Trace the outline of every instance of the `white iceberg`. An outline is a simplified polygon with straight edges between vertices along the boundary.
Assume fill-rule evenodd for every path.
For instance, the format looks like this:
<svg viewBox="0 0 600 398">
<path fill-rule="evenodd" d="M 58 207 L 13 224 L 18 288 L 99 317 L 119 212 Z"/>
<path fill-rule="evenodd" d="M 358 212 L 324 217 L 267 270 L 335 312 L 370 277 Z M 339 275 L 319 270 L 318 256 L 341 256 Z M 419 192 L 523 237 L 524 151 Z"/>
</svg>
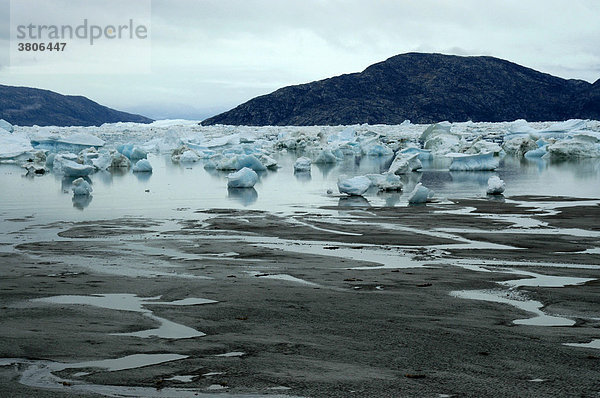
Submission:
<svg viewBox="0 0 600 398">
<path fill-rule="evenodd" d="M 147 151 L 140 147 L 133 144 L 125 144 L 117 146 L 117 151 L 125 156 L 131 160 L 138 160 L 147 158 Z"/>
<path fill-rule="evenodd" d="M 193 150 L 189 149 L 185 151 L 180 155 L 179 160 L 182 163 L 192 163 L 197 162 L 201 159 L 200 158 L 196 152 Z"/>
<path fill-rule="evenodd" d="M 89 196 L 93 190 L 92 186 L 85 180 L 82 177 L 78 178 L 72 182 L 72 190 L 74 195 L 77 196 Z"/>
<path fill-rule="evenodd" d="M 249 168 L 255 171 L 266 171 L 266 166 L 262 164 L 262 163 L 258 158 L 253 155 L 242 155 L 237 158 L 237 170 L 240 170 L 244 168 Z"/>
<path fill-rule="evenodd" d="M 513 155 L 521 157 L 522 156 L 529 151 L 533 150 L 538 149 L 538 146 L 534 140 L 528 136 L 524 137 L 517 137 L 511 138 L 505 141 L 502 146 L 504 150 L 507 154 Z"/>
<path fill-rule="evenodd" d="M 258 176 L 256 172 L 249 168 L 245 167 L 240 170 L 236 172 L 231 173 L 227 176 L 229 188 L 253 188 L 258 181 Z"/>
<path fill-rule="evenodd" d="M 330 164 L 337 163 L 339 159 L 336 157 L 330 149 L 323 149 L 317 156 L 315 159 L 314 163 L 317 164 Z"/>
<path fill-rule="evenodd" d="M 411 204 L 420 204 L 425 203 L 434 196 L 434 192 L 424 186 L 420 182 L 415 187 L 413 191 L 409 194 L 408 201 Z"/>
<path fill-rule="evenodd" d="M 433 157 L 430 150 L 423 149 L 414 147 L 409 147 L 401 150 L 400 153 L 407 155 L 418 154 L 418 159 L 422 161 L 431 160 Z"/>
<path fill-rule="evenodd" d="M 359 176 L 351 178 L 346 178 L 348 177 L 342 175 L 338 179 L 337 185 L 340 193 L 344 193 L 350 195 L 361 196 L 369 189 L 371 185 L 371 181 L 368 177 L 364 176 Z"/>
<path fill-rule="evenodd" d="M 501 195 L 505 190 L 505 182 L 502 180 L 497 176 L 492 176 L 488 179 L 487 184 L 487 191 L 486 191 L 488 195 Z"/>
<path fill-rule="evenodd" d="M 10 133 L 0 128 L 0 162 L 13 161 L 17 161 L 19 157 L 21 157 L 29 152 L 33 150 L 33 148 L 29 140 L 25 134 L 21 133 Z"/>
<path fill-rule="evenodd" d="M 381 174 L 369 174 L 365 176 L 370 179 L 372 185 L 377 187 L 381 191 L 398 191 L 402 190 L 403 186 L 401 179 L 398 175 L 391 173 L 385 173 Z"/>
<path fill-rule="evenodd" d="M 493 152 L 489 152 L 487 153 L 473 154 L 456 153 L 452 153 L 445 155 L 453 160 L 449 168 L 450 171 L 488 171 L 497 169 L 499 166 L 499 161 L 498 157 L 495 157 Z"/>
<path fill-rule="evenodd" d="M 447 121 L 434 124 L 427 127 L 427 129 L 423 132 L 419 138 L 419 141 L 423 144 L 433 137 L 438 135 L 451 134 L 451 123 Z"/>
<path fill-rule="evenodd" d="M 110 167 L 113 168 L 128 168 L 131 166 L 131 162 L 127 157 L 120 153 L 116 151 L 115 151 L 110 154 L 112 158 Z"/>
<path fill-rule="evenodd" d="M 91 165 L 84 165 L 76 162 L 77 158 L 77 155 L 71 154 L 58 154 L 54 156 L 52 163 L 53 172 L 57 174 L 62 174 L 65 176 L 80 177 L 87 176 L 93 173 L 96 169 Z"/>
<path fill-rule="evenodd" d="M 294 165 L 294 171 L 297 172 L 310 172 L 311 170 L 311 159 L 310 159 L 306 157 L 301 157 L 296 160 L 296 161 Z"/>
<path fill-rule="evenodd" d="M 377 137 L 372 139 L 365 142 L 360 145 L 361 153 L 367 156 L 390 156 L 394 154 L 393 150 L 388 147 L 380 142 L 379 142 Z"/>
<path fill-rule="evenodd" d="M 269 156 L 265 154 L 261 154 L 259 157 L 260 162 L 268 169 L 276 169 L 278 168 L 278 164 L 276 160 Z"/>
<path fill-rule="evenodd" d="M 348 127 L 343 130 L 342 131 L 331 134 L 328 136 L 327 141 L 331 143 L 334 142 L 351 142 L 355 140 L 356 138 L 356 130 L 352 127 Z"/>
<path fill-rule="evenodd" d="M 151 172 L 153 171 L 152 167 L 150 163 L 147 159 L 142 159 L 135 163 L 135 164 L 132 169 L 133 172 Z"/>
<path fill-rule="evenodd" d="M 575 135 L 571 138 L 558 141 L 546 147 L 548 153 L 544 156 L 554 159 L 566 159 L 589 158 L 593 158 L 600 157 L 600 137 L 592 133 L 582 133 Z"/>
<path fill-rule="evenodd" d="M 418 157 L 419 157 L 419 153 L 411 152 L 413 153 L 404 153 L 401 152 L 397 153 L 388 170 L 388 173 L 397 174 L 407 174 L 411 172 L 422 168 L 422 164 Z"/>
<path fill-rule="evenodd" d="M 0 119 L 0 129 L 2 129 L 8 132 L 8 133 L 12 133 L 14 132 L 14 128 L 12 124 L 3 119 Z"/>
<path fill-rule="evenodd" d="M 34 148 L 45 150 L 52 152 L 65 152 L 78 153 L 82 150 L 91 147 L 99 148 L 104 146 L 105 142 L 101 139 L 93 135 L 85 133 L 76 133 L 65 137 L 58 135 L 49 135 L 36 137 L 31 140 L 31 143 Z"/>
</svg>

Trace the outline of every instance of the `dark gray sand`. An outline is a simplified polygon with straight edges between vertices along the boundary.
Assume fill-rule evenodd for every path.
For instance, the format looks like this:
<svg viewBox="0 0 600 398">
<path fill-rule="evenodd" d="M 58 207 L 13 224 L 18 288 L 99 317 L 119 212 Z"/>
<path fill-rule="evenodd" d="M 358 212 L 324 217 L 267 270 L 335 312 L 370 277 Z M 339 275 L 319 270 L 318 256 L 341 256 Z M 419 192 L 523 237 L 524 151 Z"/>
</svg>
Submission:
<svg viewBox="0 0 600 398">
<path fill-rule="evenodd" d="M 192 394 L 265 394 L 316 397 L 600 397 L 600 349 L 565 346 L 600 339 L 600 283 L 597 279 L 575 286 L 509 288 L 496 282 L 532 277 L 515 274 L 519 270 L 538 274 L 600 279 L 599 234 L 600 206 L 569 204 L 574 199 L 558 198 L 562 205 L 550 213 L 532 203 L 553 202 L 547 198 L 525 197 L 514 201 L 469 200 L 407 208 L 338 208 L 309 213 L 300 211 L 292 217 L 253 211 L 227 210 L 200 210 L 181 220 L 118 219 L 76 224 L 35 225 L 35 220 L 10 221 L 24 223 L 20 232 L 5 237 L 0 257 L 0 357 L 5 358 L 0 365 L 0 395 L 8 397 L 82 397 L 96 385 L 148 387 L 137 394 L 143 396 L 150 391 L 177 394 L 172 388 L 190 388 Z M 158 328 L 157 321 L 139 312 L 111 310 L 88 305 L 54 304 L 30 300 L 61 295 L 98 295 L 117 293 L 160 298 L 161 303 L 195 297 L 218 301 L 211 304 L 174 306 L 165 304 L 145 305 L 154 315 L 207 334 L 201 337 L 178 339 L 114 335 Z M 184 355 L 184 359 L 119 371 L 94 368 L 59 370 L 41 386 L 33 387 L 24 376 L 47 363 L 72 363 L 160 353 Z M 516 325 L 512 321 L 535 316 L 511 305 L 453 297 L 450 292 L 488 289 L 506 296 L 518 291 L 520 296 L 542 302 L 544 313 L 573 319 L 575 325 L 558 327 Z M 533 223 L 542 222 L 533 228 L 521 228 L 511 216 Z M 185 374 L 191 382 L 167 379 Z M 484 267 L 478 270 L 465 268 L 465 264 Z M 477 263 L 477 259 L 491 260 L 490 264 Z"/>
</svg>

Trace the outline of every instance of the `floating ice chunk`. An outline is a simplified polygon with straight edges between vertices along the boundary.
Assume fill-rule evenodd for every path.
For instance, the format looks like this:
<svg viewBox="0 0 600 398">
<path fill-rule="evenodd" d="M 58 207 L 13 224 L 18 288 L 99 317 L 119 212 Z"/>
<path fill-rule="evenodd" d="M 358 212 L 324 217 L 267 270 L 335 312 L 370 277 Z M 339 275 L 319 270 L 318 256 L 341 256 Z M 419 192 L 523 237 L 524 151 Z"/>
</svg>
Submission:
<svg viewBox="0 0 600 398">
<path fill-rule="evenodd" d="M 72 190 L 74 195 L 77 196 L 86 196 L 90 195 L 93 190 L 92 186 L 85 180 L 81 177 L 76 179 L 72 182 Z"/>
<path fill-rule="evenodd" d="M 546 147 L 548 154 L 544 156 L 554 159 L 590 158 L 600 157 L 600 139 L 592 134 L 576 134 L 572 138 L 559 141 Z"/>
<path fill-rule="evenodd" d="M 180 163 L 192 163 L 196 162 L 200 160 L 200 158 L 198 155 L 194 150 L 189 149 L 184 152 L 183 152 L 179 158 Z"/>
<path fill-rule="evenodd" d="M 575 119 L 571 119 L 566 121 L 553 124 L 546 128 L 539 131 L 541 133 L 555 133 L 553 132 L 564 133 L 587 128 L 587 122 L 583 120 Z"/>
<path fill-rule="evenodd" d="M 62 152 L 60 151 L 78 153 L 82 150 L 91 147 L 96 147 L 96 148 L 104 146 L 105 142 L 98 137 L 85 133 L 76 133 L 66 137 L 58 135 L 50 135 L 38 137 L 31 140 L 31 144 L 34 148 L 46 150 L 53 152 Z"/>
<path fill-rule="evenodd" d="M 91 160 L 92 165 L 98 170 L 105 170 L 111 167 L 113 158 L 112 159 L 111 153 L 106 150 L 104 150 L 99 152 L 97 157 L 96 158 Z"/>
<path fill-rule="evenodd" d="M 245 168 L 249 168 L 255 171 L 266 171 L 266 166 L 262 164 L 260 160 L 253 155 L 242 155 L 237 158 L 237 165 L 236 169 L 239 170 Z"/>
<path fill-rule="evenodd" d="M 451 128 L 451 123 L 447 121 L 442 122 L 430 125 L 421 135 L 419 139 L 420 142 L 423 143 L 427 142 L 431 138 L 438 135 L 450 134 Z"/>
<path fill-rule="evenodd" d="M 359 176 L 351 178 L 347 178 L 347 177 L 343 175 L 338 178 L 337 186 L 340 193 L 345 193 L 349 195 L 353 195 L 360 196 L 364 194 L 368 190 L 371 185 L 371 181 L 368 177 L 364 176 Z"/>
<path fill-rule="evenodd" d="M 310 159 L 306 157 L 301 157 L 296 160 L 296 161 L 294 165 L 294 171 L 297 172 L 310 172 L 311 168 L 311 159 Z"/>
<path fill-rule="evenodd" d="M 132 165 L 129 159 L 121 153 L 114 151 L 111 155 L 112 158 L 110 167 L 113 168 L 128 168 Z"/>
<path fill-rule="evenodd" d="M 511 138 L 506 141 L 506 136 L 504 141 L 503 148 L 507 154 L 518 156 L 522 156 L 528 151 L 537 149 L 539 147 L 534 140 L 529 137 L 517 137 Z"/>
<path fill-rule="evenodd" d="M 76 162 L 77 156 L 73 154 L 57 154 L 53 159 L 53 172 L 57 174 L 62 174 L 66 176 L 79 177 L 87 176 L 91 174 L 95 171 L 94 167 L 90 165 L 84 165 Z"/>
<path fill-rule="evenodd" d="M 422 161 L 424 161 L 432 159 L 433 157 L 430 150 L 422 149 L 414 147 L 409 147 L 404 149 L 403 149 L 399 152 L 406 155 L 418 154 L 418 159 Z"/>
<path fill-rule="evenodd" d="M 237 154 L 232 156 L 225 156 L 218 160 L 216 164 L 216 169 L 219 170 L 239 170 L 238 165 L 238 158 Z"/>
<path fill-rule="evenodd" d="M 117 151 L 125 156 L 131 160 L 147 159 L 147 152 L 143 149 L 133 144 L 125 144 L 117 146 Z"/>
<path fill-rule="evenodd" d="M 389 173 L 377 174 L 370 174 L 366 175 L 371 181 L 372 185 L 377 187 L 381 191 L 397 191 L 402 190 L 403 184 L 399 176 L 388 172 Z"/>
<path fill-rule="evenodd" d="M 12 124 L 3 119 L 0 119 L 0 129 L 2 129 L 8 132 L 8 133 L 12 133 L 14 132 L 14 128 Z"/>
<path fill-rule="evenodd" d="M 505 141 L 511 140 L 515 138 L 528 138 L 530 135 L 539 133 L 538 131 L 530 126 L 526 120 L 520 119 L 511 123 L 507 130 L 507 133 L 504 137 Z"/>
<path fill-rule="evenodd" d="M 232 173 L 227 176 L 229 188 L 252 188 L 258 181 L 258 176 L 256 172 L 249 168 L 245 167 L 240 170 L 236 172 Z"/>
<path fill-rule="evenodd" d="M 393 155 L 393 151 L 389 148 L 383 144 L 374 140 L 368 142 L 361 145 L 361 154 L 368 156 L 388 156 Z"/>
<path fill-rule="evenodd" d="M 212 148 L 224 146 L 229 145 L 240 145 L 240 134 L 236 133 L 237 134 L 231 134 L 225 135 L 221 137 L 215 138 L 206 142 L 205 145 L 208 148 Z"/>
<path fill-rule="evenodd" d="M 424 186 L 420 182 L 415 187 L 413 191 L 409 194 L 408 201 L 411 204 L 420 204 L 425 203 L 434 196 L 434 192 Z"/>
<path fill-rule="evenodd" d="M 33 148 L 28 137 L 23 133 L 10 133 L 0 128 L 0 161 L 14 160 L 32 150 Z"/>
<path fill-rule="evenodd" d="M 147 159 L 142 159 L 135 163 L 135 164 L 132 169 L 133 172 L 152 172 L 152 167 L 150 163 Z"/>
<path fill-rule="evenodd" d="M 268 169 L 275 169 L 279 166 L 278 165 L 277 161 L 271 157 L 265 154 L 261 154 L 259 157 L 260 162 Z"/>
<path fill-rule="evenodd" d="M 527 151 L 524 155 L 524 157 L 529 158 L 540 158 L 547 154 L 547 145 L 544 145 L 544 146 L 534 149 Z"/>
<path fill-rule="evenodd" d="M 343 130 L 340 132 L 334 133 L 329 135 L 327 139 L 328 142 L 350 142 L 355 140 L 356 138 L 356 130 L 352 127 L 347 127 L 347 128 Z"/>
<path fill-rule="evenodd" d="M 505 190 L 505 184 L 503 180 L 502 180 L 497 176 L 492 176 L 488 179 L 487 184 L 487 191 L 486 191 L 488 195 L 501 195 Z"/>
<path fill-rule="evenodd" d="M 314 163 L 317 164 L 330 164 L 337 163 L 338 159 L 332 152 L 330 149 L 323 149 L 317 156 Z"/>
<path fill-rule="evenodd" d="M 472 154 L 452 153 L 448 154 L 445 156 L 452 158 L 452 162 L 449 168 L 450 171 L 488 171 L 497 169 L 499 166 L 499 159 L 495 157 L 493 152 L 489 152 L 487 153 L 483 153 L 471 155 Z"/>
<path fill-rule="evenodd" d="M 422 163 L 418 158 L 420 153 L 405 153 L 399 152 L 394 159 L 388 170 L 388 173 L 397 174 L 406 174 L 419 169 L 422 168 Z"/>
<path fill-rule="evenodd" d="M 434 153 L 440 155 L 446 154 L 460 149 L 460 141 L 459 137 L 453 134 L 440 134 L 433 136 L 424 143 L 424 148 L 430 150 Z"/>
<path fill-rule="evenodd" d="M 482 137 L 478 137 L 477 139 L 470 143 L 470 146 L 462 152 L 473 154 L 492 152 L 496 155 L 500 154 L 502 150 L 502 147 L 496 143 L 483 140 Z"/>
</svg>

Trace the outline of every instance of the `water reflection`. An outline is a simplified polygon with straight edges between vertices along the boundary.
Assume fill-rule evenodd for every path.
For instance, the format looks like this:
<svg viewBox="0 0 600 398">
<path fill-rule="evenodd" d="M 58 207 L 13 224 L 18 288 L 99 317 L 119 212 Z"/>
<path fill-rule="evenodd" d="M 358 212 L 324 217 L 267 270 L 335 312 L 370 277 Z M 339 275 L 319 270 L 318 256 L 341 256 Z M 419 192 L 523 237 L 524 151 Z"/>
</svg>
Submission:
<svg viewBox="0 0 600 398">
<path fill-rule="evenodd" d="M 73 207 L 74 207 L 80 210 L 84 210 L 87 206 L 88 207 L 92 200 L 93 196 L 91 195 L 74 195 L 72 198 Z"/>
<path fill-rule="evenodd" d="M 142 182 L 146 182 L 151 178 L 153 173 L 149 172 L 135 172 L 137 173 L 133 173 L 136 177 L 138 181 Z"/>
<path fill-rule="evenodd" d="M 311 173 L 310 171 L 303 171 L 301 172 L 294 172 L 294 175 L 297 181 L 298 180 L 300 182 L 306 183 L 311 181 L 312 178 Z"/>
<path fill-rule="evenodd" d="M 361 196 L 349 196 L 345 197 L 340 197 L 338 204 L 339 207 L 371 207 L 371 205 L 367 199 Z"/>
<path fill-rule="evenodd" d="M 253 188 L 228 188 L 228 198 L 236 201 L 240 203 L 245 207 L 250 205 L 256 202 L 258 198 L 258 192 Z"/>
</svg>

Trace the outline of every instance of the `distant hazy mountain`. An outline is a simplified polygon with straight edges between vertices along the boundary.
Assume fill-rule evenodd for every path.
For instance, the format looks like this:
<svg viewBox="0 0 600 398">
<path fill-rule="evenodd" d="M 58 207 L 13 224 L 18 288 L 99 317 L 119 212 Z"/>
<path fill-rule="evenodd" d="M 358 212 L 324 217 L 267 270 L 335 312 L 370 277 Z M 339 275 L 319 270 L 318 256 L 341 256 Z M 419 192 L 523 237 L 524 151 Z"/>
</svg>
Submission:
<svg viewBox="0 0 600 398">
<path fill-rule="evenodd" d="M 285 87 L 267 95 L 257 97 L 229 111 L 202 121 L 204 125 L 222 124 L 239 125 L 330 125 L 367 123 L 398 124 L 408 119 L 415 123 L 431 123 L 446 120 L 453 122 L 468 121 L 511 121 L 517 119 L 532 121 L 554 121 L 572 118 L 585 118 L 600 119 L 600 82 L 592 84 L 581 80 L 568 80 L 543 73 L 504 60 L 491 57 L 463 57 L 438 54 L 406 53 L 370 66 L 362 72 L 343 75 L 310 83 Z"/>
<path fill-rule="evenodd" d="M 32 88 L 0 85 L 0 117 L 15 125 L 26 126 L 38 125 L 43 126 L 51 125 L 62 126 L 89 126 L 115 122 L 133 122 L 148 123 L 153 121 L 143 116 L 126 113 L 103 106 L 82 96 L 65 96 L 51 91 Z"/>
</svg>

